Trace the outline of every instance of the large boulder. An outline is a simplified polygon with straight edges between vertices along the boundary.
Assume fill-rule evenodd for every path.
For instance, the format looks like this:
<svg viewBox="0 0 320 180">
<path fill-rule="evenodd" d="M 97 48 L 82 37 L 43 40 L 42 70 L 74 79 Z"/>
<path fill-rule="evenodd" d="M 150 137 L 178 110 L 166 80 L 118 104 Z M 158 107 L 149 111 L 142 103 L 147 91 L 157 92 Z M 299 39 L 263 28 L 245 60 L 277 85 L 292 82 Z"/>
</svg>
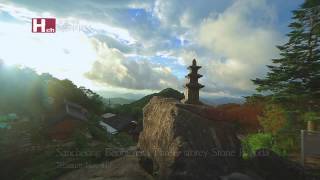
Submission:
<svg viewBox="0 0 320 180">
<path fill-rule="evenodd" d="M 174 99 L 157 97 L 153 97 L 149 103 L 143 108 L 143 130 L 140 135 L 139 139 L 138 146 L 148 156 L 143 159 L 150 159 L 153 163 L 153 173 L 157 175 L 159 179 L 172 179 L 176 180 L 183 179 L 204 180 L 208 179 L 212 180 L 219 179 L 219 177 L 234 172 L 238 167 L 241 159 L 240 152 L 241 145 L 234 132 L 231 125 L 223 122 L 215 122 L 204 118 L 201 114 L 206 107 L 199 105 L 192 105 L 182 104 L 178 101 Z"/>
</svg>

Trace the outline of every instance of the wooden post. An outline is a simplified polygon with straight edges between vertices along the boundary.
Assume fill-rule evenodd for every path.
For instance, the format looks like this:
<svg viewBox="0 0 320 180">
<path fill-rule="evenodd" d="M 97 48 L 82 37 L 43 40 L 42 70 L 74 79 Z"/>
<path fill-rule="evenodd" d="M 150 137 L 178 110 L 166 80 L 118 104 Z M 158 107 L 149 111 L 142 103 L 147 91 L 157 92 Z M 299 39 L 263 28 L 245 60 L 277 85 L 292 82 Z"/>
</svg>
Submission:
<svg viewBox="0 0 320 180">
<path fill-rule="evenodd" d="M 304 132 L 306 131 L 302 130 L 301 131 L 301 163 L 303 167 L 305 164 L 305 158 L 304 149 L 305 151 L 304 147 L 305 135 L 304 136 L 305 133 Z"/>
<path fill-rule="evenodd" d="M 307 124 L 307 130 L 310 131 L 316 131 L 316 122 L 314 121 L 308 121 Z"/>
</svg>

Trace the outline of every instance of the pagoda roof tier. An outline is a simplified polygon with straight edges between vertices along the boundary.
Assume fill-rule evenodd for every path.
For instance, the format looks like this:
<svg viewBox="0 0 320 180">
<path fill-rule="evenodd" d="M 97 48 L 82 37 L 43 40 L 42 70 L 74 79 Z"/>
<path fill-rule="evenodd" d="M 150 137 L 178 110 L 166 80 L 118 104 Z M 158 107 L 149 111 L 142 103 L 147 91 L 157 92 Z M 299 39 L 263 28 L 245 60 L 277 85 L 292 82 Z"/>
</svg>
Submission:
<svg viewBox="0 0 320 180">
<path fill-rule="evenodd" d="M 197 70 L 201 68 L 202 66 L 201 66 L 194 65 L 190 66 L 186 69 L 192 70 L 193 69 Z"/>
<path fill-rule="evenodd" d="M 188 78 L 192 77 L 193 73 L 190 73 L 184 77 Z M 200 78 L 204 76 L 200 74 L 196 74 L 197 76 L 195 77 Z"/>
<path fill-rule="evenodd" d="M 192 64 L 192 65 L 187 68 L 190 69 L 196 69 L 196 70 L 201 68 L 201 66 L 197 66 L 197 63 L 195 59 L 193 59 Z"/>
<path fill-rule="evenodd" d="M 198 83 L 196 84 L 189 83 L 185 85 L 185 87 L 192 88 L 194 88 L 199 89 L 204 87 L 204 85 Z"/>
</svg>

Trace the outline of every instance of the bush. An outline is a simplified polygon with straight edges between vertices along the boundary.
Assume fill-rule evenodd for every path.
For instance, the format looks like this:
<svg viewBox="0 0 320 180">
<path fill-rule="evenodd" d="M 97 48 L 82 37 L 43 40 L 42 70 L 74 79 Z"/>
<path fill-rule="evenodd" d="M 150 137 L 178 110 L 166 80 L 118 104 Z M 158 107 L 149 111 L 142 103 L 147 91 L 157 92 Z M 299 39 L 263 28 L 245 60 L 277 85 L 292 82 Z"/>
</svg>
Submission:
<svg viewBox="0 0 320 180">
<path fill-rule="evenodd" d="M 124 132 L 116 134 L 110 137 L 112 138 L 110 139 L 112 143 L 116 145 L 118 147 L 127 147 L 136 145 L 136 144 L 133 140 L 131 136 L 126 133 L 122 133 Z"/>
<path fill-rule="evenodd" d="M 259 149 L 265 148 L 266 149 L 272 149 L 273 143 L 273 138 L 271 134 L 263 133 L 258 133 L 256 134 L 252 134 L 248 136 L 242 141 L 243 155 L 245 157 L 251 157 L 255 155 L 255 152 Z"/>
<path fill-rule="evenodd" d="M 106 131 L 106 130 L 103 129 L 93 125 L 90 125 L 89 127 L 89 131 L 92 136 L 94 140 L 97 140 L 101 142 L 108 142 L 108 135 Z"/>
<path fill-rule="evenodd" d="M 252 134 L 248 136 L 244 139 L 242 141 L 242 147 L 243 151 L 242 151 L 244 159 L 245 158 L 252 157 L 254 156 L 256 151 L 260 149 L 268 149 L 273 151 L 277 154 L 281 156 L 286 156 L 291 152 L 295 150 L 296 144 L 296 140 L 297 140 L 294 135 L 273 135 L 269 133 L 258 133 L 256 134 Z"/>
<path fill-rule="evenodd" d="M 84 134 L 82 133 L 84 132 L 78 131 L 76 132 L 75 133 L 73 137 L 73 140 L 75 144 L 75 147 L 80 150 L 86 148 L 88 145 L 88 141 Z"/>
<path fill-rule="evenodd" d="M 282 156 L 286 156 L 290 153 L 295 152 L 299 152 L 299 134 L 289 133 L 278 133 L 278 134 L 274 136 L 274 142 L 273 147 L 272 149 L 278 154 Z"/>
<path fill-rule="evenodd" d="M 259 117 L 258 119 L 265 132 L 271 133 L 274 135 L 283 128 L 286 124 L 288 120 L 287 114 L 285 110 L 280 106 L 275 104 L 268 104 L 263 111 L 263 116 Z"/>
<path fill-rule="evenodd" d="M 320 116 L 318 112 L 308 111 L 310 112 L 307 112 L 302 115 L 302 119 L 306 122 L 313 122 L 317 123 L 320 122 Z"/>
</svg>

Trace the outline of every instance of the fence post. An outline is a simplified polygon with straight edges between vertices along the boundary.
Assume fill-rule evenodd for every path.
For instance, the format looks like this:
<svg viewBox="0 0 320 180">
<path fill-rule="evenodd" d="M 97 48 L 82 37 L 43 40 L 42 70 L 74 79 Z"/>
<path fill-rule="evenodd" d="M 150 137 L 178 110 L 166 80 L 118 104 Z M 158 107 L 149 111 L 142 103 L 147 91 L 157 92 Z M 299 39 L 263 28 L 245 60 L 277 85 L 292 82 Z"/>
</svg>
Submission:
<svg viewBox="0 0 320 180">
<path fill-rule="evenodd" d="M 305 135 L 304 136 L 305 132 L 304 130 L 301 130 L 301 163 L 303 167 L 305 163 L 305 151 L 304 147 Z"/>
</svg>

